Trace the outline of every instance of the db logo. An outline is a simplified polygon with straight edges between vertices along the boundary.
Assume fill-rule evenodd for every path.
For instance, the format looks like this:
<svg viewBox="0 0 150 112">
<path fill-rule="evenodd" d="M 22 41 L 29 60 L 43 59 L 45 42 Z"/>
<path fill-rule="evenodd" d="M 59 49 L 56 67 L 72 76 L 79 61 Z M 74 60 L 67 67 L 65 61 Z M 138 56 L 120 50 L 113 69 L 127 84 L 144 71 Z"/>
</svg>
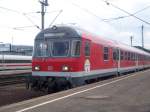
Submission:
<svg viewBox="0 0 150 112">
<path fill-rule="evenodd" d="M 90 72 L 90 63 L 89 59 L 86 59 L 85 61 L 84 68 L 85 72 Z"/>
</svg>

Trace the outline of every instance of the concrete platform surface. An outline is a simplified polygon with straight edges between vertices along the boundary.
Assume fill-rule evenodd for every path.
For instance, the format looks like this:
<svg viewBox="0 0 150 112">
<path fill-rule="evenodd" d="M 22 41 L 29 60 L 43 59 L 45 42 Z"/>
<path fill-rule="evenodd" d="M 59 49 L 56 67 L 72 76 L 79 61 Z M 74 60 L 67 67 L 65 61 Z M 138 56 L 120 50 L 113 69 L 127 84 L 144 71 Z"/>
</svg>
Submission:
<svg viewBox="0 0 150 112">
<path fill-rule="evenodd" d="M 0 107 L 0 112 L 150 112 L 150 70 L 146 70 L 146 71 L 139 72 L 134 74 L 131 74 L 111 79 L 106 80 L 96 83 L 76 88 L 70 90 L 64 91 L 57 93 L 44 96 L 39 98 L 33 99 L 15 104 L 9 105 L 4 107 Z"/>
</svg>

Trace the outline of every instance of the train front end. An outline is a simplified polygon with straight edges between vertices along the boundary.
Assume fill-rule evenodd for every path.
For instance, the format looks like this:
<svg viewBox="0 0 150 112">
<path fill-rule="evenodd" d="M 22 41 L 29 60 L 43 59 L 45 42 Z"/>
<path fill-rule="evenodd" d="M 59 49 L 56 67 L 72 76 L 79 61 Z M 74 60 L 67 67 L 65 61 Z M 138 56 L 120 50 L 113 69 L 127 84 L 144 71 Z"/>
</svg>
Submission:
<svg viewBox="0 0 150 112">
<path fill-rule="evenodd" d="M 48 90 L 49 91 L 54 90 L 58 90 L 61 88 L 70 88 L 75 85 L 74 84 L 74 78 L 79 76 L 77 76 L 83 68 L 82 57 L 81 58 L 82 53 L 81 46 L 82 42 L 80 34 L 75 30 L 69 27 L 58 27 L 54 26 L 54 27 L 46 29 L 42 31 L 36 36 L 34 46 L 34 52 L 32 62 L 32 77 L 30 81 L 31 87 L 32 88 Z"/>
</svg>

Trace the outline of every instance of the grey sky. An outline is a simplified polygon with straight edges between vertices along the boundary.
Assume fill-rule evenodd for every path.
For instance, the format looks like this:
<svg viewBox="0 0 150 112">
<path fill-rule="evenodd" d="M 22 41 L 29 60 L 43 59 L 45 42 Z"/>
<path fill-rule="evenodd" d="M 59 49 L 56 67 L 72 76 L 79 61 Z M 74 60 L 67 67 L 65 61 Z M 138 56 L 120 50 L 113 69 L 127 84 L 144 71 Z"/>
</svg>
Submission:
<svg viewBox="0 0 150 112">
<path fill-rule="evenodd" d="M 105 37 L 114 40 L 130 45 L 130 35 L 134 36 L 133 45 L 141 45 L 141 26 L 143 23 L 144 27 L 145 47 L 150 49 L 150 26 L 132 17 L 128 17 L 116 20 L 112 20 L 108 22 L 104 22 L 102 19 L 116 18 L 121 16 L 129 16 L 121 11 L 115 8 L 110 5 L 106 5 L 102 0 L 48 0 L 49 4 L 47 8 L 47 12 L 45 16 L 45 27 L 47 28 L 59 12 L 60 10 L 64 10 L 63 11 L 53 24 L 65 24 L 76 23 L 75 25 L 82 27 L 85 29 Z M 33 26 L 37 25 L 41 27 L 41 18 L 40 14 L 35 12 L 42 10 L 40 4 L 37 0 L 0 0 L 0 15 L 1 19 L 0 24 L 0 42 L 8 43 L 29 45 L 33 45 L 33 42 L 36 35 L 40 30 Z M 148 8 L 135 15 L 142 19 L 150 23 L 150 9 L 148 6 L 150 6 L 150 0 L 108 0 L 113 4 L 131 13 L 134 13 L 146 7 Z M 29 27 L 21 28 L 18 27 L 30 26 Z M 9 8 L 5 10 L 4 8 Z M 8 9 L 12 9 L 13 10 L 8 10 Z"/>
</svg>

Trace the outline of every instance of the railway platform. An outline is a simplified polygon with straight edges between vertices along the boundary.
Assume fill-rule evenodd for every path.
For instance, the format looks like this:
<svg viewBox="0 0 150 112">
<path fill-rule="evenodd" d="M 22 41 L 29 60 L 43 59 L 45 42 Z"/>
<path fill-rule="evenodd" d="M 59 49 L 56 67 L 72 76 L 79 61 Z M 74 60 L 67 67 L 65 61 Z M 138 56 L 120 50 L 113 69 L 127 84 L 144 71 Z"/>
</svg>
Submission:
<svg viewBox="0 0 150 112">
<path fill-rule="evenodd" d="M 150 70 L 146 70 L 144 71 L 138 72 L 106 80 L 91 84 L 76 88 L 65 91 L 60 92 L 48 95 L 22 102 L 2 107 L 0 107 L 0 112 L 149 112 L 150 110 L 150 74 Z"/>
</svg>

